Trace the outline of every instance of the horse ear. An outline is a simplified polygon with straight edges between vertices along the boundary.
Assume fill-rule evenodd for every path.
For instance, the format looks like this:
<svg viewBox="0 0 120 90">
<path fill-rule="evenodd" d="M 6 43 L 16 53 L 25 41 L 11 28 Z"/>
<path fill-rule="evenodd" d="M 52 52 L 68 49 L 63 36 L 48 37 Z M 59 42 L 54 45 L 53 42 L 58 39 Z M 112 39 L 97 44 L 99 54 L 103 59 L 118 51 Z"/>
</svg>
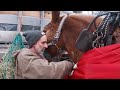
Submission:
<svg viewBox="0 0 120 90">
<path fill-rule="evenodd" d="M 54 22 L 54 23 L 58 21 L 56 20 L 58 20 L 60 15 L 60 11 L 52 11 L 52 22 Z"/>
</svg>

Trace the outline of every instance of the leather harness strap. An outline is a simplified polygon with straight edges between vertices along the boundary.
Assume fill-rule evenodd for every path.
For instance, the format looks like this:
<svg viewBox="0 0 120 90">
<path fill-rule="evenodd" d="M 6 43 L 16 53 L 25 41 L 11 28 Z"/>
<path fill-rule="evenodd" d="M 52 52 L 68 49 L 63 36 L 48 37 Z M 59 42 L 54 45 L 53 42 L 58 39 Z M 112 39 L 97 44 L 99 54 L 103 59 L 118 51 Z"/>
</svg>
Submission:
<svg viewBox="0 0 120 90">
<path fill-rule="evenodd" d="M 80 51 L 85 52 L 91 49 L 96 47 L 100 47 L 109 45 L 113 44 L 113 39 L 114 41 L 113 36 L 114 38 L 113 33 L 118 25 L 120 25 L 120 11 L 118 12 L 109 12 L 98 15 L 93 19 L 86 29 L 82 30 L 82 31 L 78 37 L 78 39 L 76 41 L 76 46 Z M 95 21 L 101 16 L 105 16 L 102 22 L 97 26 L 96 25 Z M 93 23 L 96 29 L 94 32 L 90 31 L 90 27 L 93 25 Z M 85 42 L 86 41 L 88 42 Z"/>
</svg>

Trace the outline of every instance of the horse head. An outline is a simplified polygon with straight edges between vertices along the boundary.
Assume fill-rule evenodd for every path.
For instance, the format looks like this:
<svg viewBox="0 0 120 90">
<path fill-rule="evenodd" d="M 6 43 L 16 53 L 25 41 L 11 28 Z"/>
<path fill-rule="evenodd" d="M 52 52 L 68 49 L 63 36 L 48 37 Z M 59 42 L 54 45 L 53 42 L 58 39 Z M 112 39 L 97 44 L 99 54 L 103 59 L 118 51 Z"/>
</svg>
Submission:
<svg viewBox="0 0 120 90">
<path fill-rule="evenodd" d="M 51 42 L 54 38 L 54 34 L 55 36 L 56 31 L 58 28 L 59 23 L 58 20 L 59 20 L 59 16 L 60 12 L 58 11 L 54 11 L 56 12 L 52 12 L 52 19 L 50 23 L 44 27 L 44 30 L 42 30 L 46 33 L 48 40 L 48 42 Z"/>
<path fill-rule="evenodd" d="M 43 31 L 45 32 L 47 37 L 48 47 L 46 50 L 52 57 L 57 56 L 61 54 L 61 52 L 59 52 L 59 50 L 64 48 L 63 44 L 64 46 L 64 41 L 63 43 L 62 39 L 61 35 L 58 43 L 57 40 L 55 44 L 55 41 L 53 45 L 53 40 L 56 41 L 54 40 L 57 29 L 58 31 L 59 24 L 62 18 L 63 17 L 58 17 L 60 16 L 60 12 L 58 11 L 53 11 L 52 14 L 52 18 L 51 22 L 47 25 L 45 26 Z"/>
</svg>

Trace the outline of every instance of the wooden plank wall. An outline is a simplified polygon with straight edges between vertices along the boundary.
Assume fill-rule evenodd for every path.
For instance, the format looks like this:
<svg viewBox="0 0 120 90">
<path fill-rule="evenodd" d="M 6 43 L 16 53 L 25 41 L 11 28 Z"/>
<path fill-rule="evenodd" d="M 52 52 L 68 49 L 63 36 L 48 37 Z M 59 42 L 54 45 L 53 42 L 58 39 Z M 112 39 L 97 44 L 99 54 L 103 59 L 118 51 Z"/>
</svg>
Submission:
<svg viewBox="0 0 120 90">
<path fill-rule="evenodd" d="M 31 16 L 40 18 L 40 11 L 23 11 L 23 16 Z M 18 15 L 18 11 L 0 11 L 0 14 L 9 14 Z M 51 11 L 45 11 L 45 18 L 47 19 L 51 19 Z"/>
</svg>

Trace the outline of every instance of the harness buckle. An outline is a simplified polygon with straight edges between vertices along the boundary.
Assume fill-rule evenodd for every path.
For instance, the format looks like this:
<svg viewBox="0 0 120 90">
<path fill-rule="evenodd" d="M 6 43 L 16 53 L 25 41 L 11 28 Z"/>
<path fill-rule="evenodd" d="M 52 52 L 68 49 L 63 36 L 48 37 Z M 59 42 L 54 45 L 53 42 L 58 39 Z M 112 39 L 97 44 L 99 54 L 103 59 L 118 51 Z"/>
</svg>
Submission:
<svg viewBox="0 0 120 90">
<path fill-rule="evenodd" d="M 100 46 L 99 41 L 102 37 L 103 36 L 98 36 L 92 43 L 92 48 L 97 47 L 99 47 Z"/>
</svg>

